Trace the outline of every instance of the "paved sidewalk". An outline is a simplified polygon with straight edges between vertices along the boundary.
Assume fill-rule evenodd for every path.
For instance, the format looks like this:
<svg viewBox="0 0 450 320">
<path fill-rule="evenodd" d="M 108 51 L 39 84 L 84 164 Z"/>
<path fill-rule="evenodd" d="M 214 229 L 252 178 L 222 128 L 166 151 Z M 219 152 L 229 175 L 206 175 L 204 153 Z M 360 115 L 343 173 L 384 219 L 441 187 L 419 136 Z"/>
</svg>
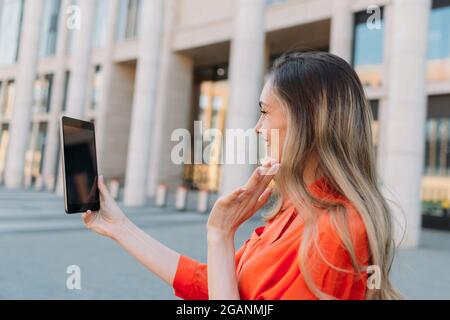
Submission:
<svg viewBox="0 0 450 320">
<path fill-rule="evenodd" d="M 0 188 L 0 299 L 175 299 L 172 289 L 144 268 L 112 241 L 97 235 L 84 228 L 79 215 L 65 215 L 62 198 L 50 193 L 24 190 L 13 191 Z M 394 282 L 409 299 L 450 299 L 450 274 L 446 271 L 450 263 L 450 233 L 423 229 L 421 246 L 416 249 L 404 249 L 399 251 L 393 268 Z M 208 216 L 194 211 L 178 212 L 172 207 L 160 209 L 150 206 L 143 208 L 125 209 L 130 218 L 153 237 L 177 251 L 206 262 L 206 233 L 205 226 Z M 75 264 L 81 267 L 81 290 L 70 290 L 66 289 L 67 267 Z M 255 216 L 239 229 L 236 239 L 236 247 L 240 246 L 256 227 L 263 224 Z"/>
</svg>

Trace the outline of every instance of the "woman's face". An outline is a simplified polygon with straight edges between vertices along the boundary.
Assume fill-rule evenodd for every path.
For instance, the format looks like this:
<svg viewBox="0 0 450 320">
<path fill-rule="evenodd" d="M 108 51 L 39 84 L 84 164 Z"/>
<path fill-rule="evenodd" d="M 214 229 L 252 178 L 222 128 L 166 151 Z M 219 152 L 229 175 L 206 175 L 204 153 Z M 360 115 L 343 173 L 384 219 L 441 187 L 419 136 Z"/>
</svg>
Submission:
<svg viewBox="0 0 450 320">
<path fill-rule="evenodd" d="M 274 93 L 271 81 L 267 81 L 260 96 L 260 101 L 261 115 L 255 127 L 256 132 L 262 136 L 266 143 L 267 151 L 267 156 L 275 159 L 279 162 L 281 162 L 282 150 L 285 138 L 287 125 L 287 115 L 279 100 Z"/>
</svg>

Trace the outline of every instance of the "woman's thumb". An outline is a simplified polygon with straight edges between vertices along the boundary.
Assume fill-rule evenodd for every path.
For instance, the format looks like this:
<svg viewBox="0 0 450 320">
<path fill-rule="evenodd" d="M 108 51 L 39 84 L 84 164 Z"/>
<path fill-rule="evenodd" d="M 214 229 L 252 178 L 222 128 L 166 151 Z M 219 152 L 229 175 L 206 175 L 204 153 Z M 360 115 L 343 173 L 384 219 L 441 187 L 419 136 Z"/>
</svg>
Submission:
<svg viewBox="0 0 450 320">
<path fill-rule="evenodd" d="M 99 175 L 98 183 L 98 187 L 101 193 L 105 195 L 108 195 L 109 194 L 107 188 L 105 184 L 103 175 L 101 175 L 100 177 Z"/>
<path fill-rule="evenodd" d="M 85 212 L 82 215 L 82 219 L 86 226 L 87 225 L 88 225 L 92 218 L 92 214 L 91 210 L 89 210 Z"/>
</svg>

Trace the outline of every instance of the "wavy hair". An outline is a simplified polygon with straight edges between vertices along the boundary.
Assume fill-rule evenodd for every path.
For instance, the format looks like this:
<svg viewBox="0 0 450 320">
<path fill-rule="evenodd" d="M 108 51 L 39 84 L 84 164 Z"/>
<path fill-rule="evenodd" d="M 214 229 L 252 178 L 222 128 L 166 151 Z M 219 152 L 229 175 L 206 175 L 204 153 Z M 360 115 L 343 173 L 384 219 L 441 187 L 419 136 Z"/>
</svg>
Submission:
<svg viewBox="0 0 450 320">
<path fill-rule="evenodd" d="M 401 294 L 393 287 L 389 276 L 395 249 L 391 211 L 379 188 L 377 179 L 375 154 L 372 135 L 372 114 L 361 83 L 356 73 L 346 61 L 332 54 L 323 52 L 291 52 L 283 55 L 275 61 L 269 77 L 275 95 L 287 113 L 288 125 L 282 153 L 281 166 L 276 178 L 277 191 L 293 203 L 301 214 L 304 225 L 304 232 L 299 250 L 300 267 L 310 290 L 319 298 L 334 299 L 318 289 L 305 265 L 309 251 L 317 242 L 317 226 L 318 218 L 315 208 L 325 209 L 351 258 L 354 269 L 360 271 L 365 267 L 359 265 L 349 233 L 345 206 L 329 199 L 320 199 L 310 192 L 303 178 L 308 161 L 313 156 L 317 161 L 317 171 L 337 192 L 348 200 L 360 215 L 366 229 L 369 248 L 369 264 L 378 266 L 381 271 L 381 289 L 366 289 L 366 299 L 402 299 Z M 269 220 L 275 217 L 282 205 L 283 199 L 279 197 L 277 205 L 263 220 Z"/>
</svg>

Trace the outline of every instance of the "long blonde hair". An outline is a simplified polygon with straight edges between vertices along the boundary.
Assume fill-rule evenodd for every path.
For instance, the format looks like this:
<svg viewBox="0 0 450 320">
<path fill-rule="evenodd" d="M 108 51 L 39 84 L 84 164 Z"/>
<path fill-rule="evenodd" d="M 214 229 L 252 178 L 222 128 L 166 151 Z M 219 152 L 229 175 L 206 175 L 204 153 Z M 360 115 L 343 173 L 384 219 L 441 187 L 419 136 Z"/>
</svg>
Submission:
<svg viewBox="0 0 450 320">
<path fill-rule="evenodd" d="M 284 198 L 288 198 L 296 207 L 304 222 L 304 229 L 299 250 L 299 263 L 307 285 L 317 297 L 326 299 L 333 298 L 320 290 L 312 279 L 306 265 L 309 250 L 317 243 L 317 234 L 316 230 L 318 218 L 315 208 L 325 209 L 351 258 L 355 271 L 365 270 L 364 266 L 359 265 L 349 233 L 346 217 L 346 207 L 335 201 L 320 199 L 310 192 L 304 180 L 307 161 L 313 157 L 317 160 L 317 171 L 337 192 L 348 200 L 360 215 L 366 229 L 369 248 L 369 264 L 378 266 L 381 273 L 381 285 L 379 289 L 366 289 L 366 299 L 398 299 L 403 298 L 393 286 L 389 277 L 395 249 L 391 211 L 378 186 L 375 156 L 372 138 L 372 115 L 361 83 L 356 73 L 346 61 L 332 54 L 321 52 L 291 52 L 283 55 L 275 61 L 270 75 L 270 79 L 274 93 L 286 110 L 288 121 L 287 131 L 282 153 L 281 166 L 276 178 L 278 191 L 281 196 L 269 215 L 264 217 L 266 221 L 276 217 Z"/>
</svg>

